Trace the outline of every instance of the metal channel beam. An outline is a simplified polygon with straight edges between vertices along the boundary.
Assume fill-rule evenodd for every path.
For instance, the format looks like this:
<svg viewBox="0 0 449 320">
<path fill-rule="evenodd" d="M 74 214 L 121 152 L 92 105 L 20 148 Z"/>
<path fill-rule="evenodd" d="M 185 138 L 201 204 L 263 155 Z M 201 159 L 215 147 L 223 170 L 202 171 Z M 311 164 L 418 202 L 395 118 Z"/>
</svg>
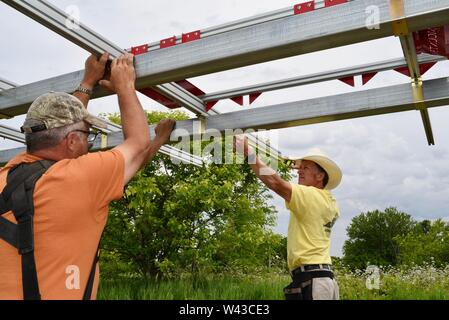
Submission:
<svg viewBox="0 0 449 320">
<path fill-rule="evenodd" d="M 274 157 L 278 159 L 283 159 L 282 153 L 264 141 L 255 134 L 248 134 L 248 139 L 251 146 L 264 153 Z M 220 115 L 221 113 L 216 110 L 212 109 L 207 113 L 206 117 L 212 116 L 215 115 Z"/>
<path fill-rule="evenodd" d="M 393 32 L 389 9 L 389 0 L 358 0 L 324 9 L 317 10 L 305 14 L 290 16 L 219 34 L 202 39 L 136 56 L 136 68 L 138 79 L 136 84 L 138 89 L 206 74 L 316 51 L 392 36 Z M 82 70 L 73 73 L 35 83 L 21 88 L 10 90 L 10 94 L 0 97 L 0 112 L 12 115 L 24 113 L 31 102 L 44 91 L 50 90 L 70 92 L 78 85 L 82 78 Z M 434 26 L 449 24 L 449 0 L 430 1 L 408 0 L 404 5 L 408 25 L 411 32 Z M 379 8 L 380 20 L 379 29 L 366 29 L 367 14 L 365 10 L 369 6 L 375 6 Z M 94 98 L 111 94 L 103 90 L 96 90 Z"/>
<path fill-rule="evenodd" d="M 5 90 L 11 89 L 16 87 L 18 86 L 14 83 L 2 78 L 0 78 L 0 92 L 4 90 Z"/>
<path fill-rule="evenodd" d="M 415 110 L 415 102 L 412 89 L 408 83 L 399 85 L 320 98 L 251 109 L 247 110 L 211 116 L 204 120 L 205 130 L 217 130 L 224 133 L 228 130 L 243 129 L 273 129 L 298 126 L 333 121 Z M 425 96 L 424 102 L 428 108 L 449 105 L 449 77 L 425 81 L 423 84 Z M 177 122 L 176 129 L 172 136 L 177 139 L 198 134 L 198 120 L 187 120 Z M 111 148 L 123 141 L 123 135 L 119 132 L 112 133 L 107 146 Z M 24 150 L 20 150 L 0 152 L 0 163 L 8 160 L 10 156 Z M 150 126 L 151 135 L 154 135 L 154 126 Z"/>
<path fill-rule="evenodd" d="M 385 71 L 407 66 L 407 61 L 403 58 L 395 59 L 352 67 L 323 72 L 297 77 L 264 83 L 218 92 L 207 94 L 201 97 L 205 102 L 214 101 L 245 95 L 257 92 L 266 92 L 304 85 L 307 85 L 321 82 L 334 80 L 350 76 Z M 448 60 L 445 57 L 423 54 L 418 56 L 418 64 Z"/>
<path fill-rule="evenodd" d="M 100 55 L 104 52 L 110 53 L 110 59 L 115 58 L 126 52 L 126 51 L 79 22 L 76 28 L 68 28 L 67 23 L 70 19 L 69 15 L 64 12 L 55 6 L 43 0 L 0 0 L 10 6 L 62 36 L 68 40 L 81 47 L 93 54 Z M 163 86 L 156 86 L 155 89 L 196 114 L 201 114 L 206 113 L 204 103 L 201 103 L 198 98 L 174 83 L 166 85 L 171 86 L 177 86 L 175 90 L 169 90 Z M 69 92 L 73 91 L 75 87 L 70 89 L 61 91 Z"/>
<path fill-rule="evenodd" d="M 5 125 L 1 125 L 0 123 L 0 137 L 2 137 L 11 140 L 21 143 L 25 143 L 25 138 L 23 134 L 19 131 L 11 127 Z"/>
<path fill-rule="evenodd" d="M 192 164 L 201 167 L 204 161 L 199 157 L 185 152 L 168 145 L 163 145 L 159 150 L 160 153 L 170 156 L 175 159 L 179 160 L 185 163 Z M 7 126 L 0 124 L 0 135 L 1 137 L 25 144 L 25 135 L 17 129 Z M 120 132 L 122 135 L 122 127 L 119 125 L 104 119 L 97 117 L 95 117 L 99 120 L 107 124 L 109 128 L 105 129 L 110 133 L 115 132 Z M 18 85 L 13 83 L 6 80 L 2 79 L 2 82 L 7 83 L 10 87 L 14 87 Z M 101 147 L 102 142 L 97 142 L 97 150 Z"/>
<path fill-rule="evenodd" d="M 288 17 L 294 15 L 294 11 L 292 6 L 290 6 L 285 8 L 257 15 L 247 18 L 245 18 L 226 23 L 201 30 L 201 38 L 205 38 L 228 32 L 233 31 L 244 28 L 271 21 Z M 148 43 L 148 51 L 156 50 L 160 50 L 160 41 L 155 42 Z M 325 3 L 324 0 L 315 0 L 315 9 L 320 9 L 325 7 Z M 175 36 L 175 44 L 182 44 L 182 35 L 177 35 L 179 36 Z"/>
<path fill-rule="evenodd" d="M 175 148 L 171 146 L 162 146 L 159 151 L 161 153 L 186 163 L 201 167 L 203 162 L 201 158 L 193 155 L 181 150 Z M 16 129 L 11 127 L 0 124 L 0 137 L 1 137 L 21 143 L 25 144 L 25 135 Z M 96 145 L 96 149 L 100 149 L 101 141 L 100 137 L 95 143 Z M 117 131 L 110 131 L 122 134 L 122 131 Z M 118 128 L 122 128 L 119 125 Z M 0 151 L 1 154 L 4 151 Z M 22 150 L 20 147 L 19 150 Z M 24 147 L 23 151 L 25 151 Z"/>
</svg>

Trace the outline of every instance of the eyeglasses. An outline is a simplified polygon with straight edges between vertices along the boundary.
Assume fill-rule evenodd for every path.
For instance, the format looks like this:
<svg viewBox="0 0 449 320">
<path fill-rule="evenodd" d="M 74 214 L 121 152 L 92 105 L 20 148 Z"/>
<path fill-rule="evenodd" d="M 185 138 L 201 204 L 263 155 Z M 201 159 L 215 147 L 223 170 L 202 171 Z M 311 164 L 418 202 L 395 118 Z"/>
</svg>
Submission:
<svg viewBox="0 0 449 320">
<path fill-rule="evenodd" d="M 100 133 L 100 131 L 91 130 L 87 131 L 78 129 L 76 130 L 72 130 L 75 131 L 85 133 L 87 136 L 87 140 L 89 143 L 93 143 L 97 137 Z"/>
</svg>

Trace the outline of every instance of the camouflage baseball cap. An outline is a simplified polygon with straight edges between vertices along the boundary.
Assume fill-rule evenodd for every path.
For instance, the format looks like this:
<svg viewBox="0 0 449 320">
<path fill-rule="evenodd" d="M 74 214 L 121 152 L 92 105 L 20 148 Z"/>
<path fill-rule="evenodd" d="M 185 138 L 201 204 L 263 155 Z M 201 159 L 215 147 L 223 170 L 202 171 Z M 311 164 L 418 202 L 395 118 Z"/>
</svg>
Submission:
<svg viewBox="0 0 449 320">
<path fill-rule="evenodd" d="M 80 100 L 70 94 L 59 92 L 50 92 L 39 97 L 33 102 L 28 111 L 24 124 L 21 129 L 23 133 L 31 133 L 61 127 L 79 122 L 84 121 L 94 126 L 102 128 L 107 128 L 106 124 L 89 113 Z"/>
</svg>

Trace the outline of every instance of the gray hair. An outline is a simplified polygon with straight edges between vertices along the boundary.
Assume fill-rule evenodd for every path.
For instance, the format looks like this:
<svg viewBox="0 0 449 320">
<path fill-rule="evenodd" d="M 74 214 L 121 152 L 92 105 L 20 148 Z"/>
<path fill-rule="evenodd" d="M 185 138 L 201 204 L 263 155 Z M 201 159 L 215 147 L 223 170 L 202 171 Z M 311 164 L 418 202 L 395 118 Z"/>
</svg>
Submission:
<svg viewBox="0 0 449 320">
<path fill-rule="evenodd" d="M 52 148 L 57 146 L 69 133 L 75 130 L 80 129 L 80 130 L 84 129 L 84 121 L 83 121 L 65 126 L 42 131 L 31 133 L 26 133 L 25 135 L 27 150 L 27 152 L 31 153 L 46 149 Z"/>
<path fill-rule="evenodd" d="M 329 176 L 325 169 L 323 168 L 319 165 L 319 164 L 315 162 L 316 165 L 318 170 L 320 173 L 324 173 L 323 184 L 323 189 L 328 184 L 329 180 Z"/>
</svg>

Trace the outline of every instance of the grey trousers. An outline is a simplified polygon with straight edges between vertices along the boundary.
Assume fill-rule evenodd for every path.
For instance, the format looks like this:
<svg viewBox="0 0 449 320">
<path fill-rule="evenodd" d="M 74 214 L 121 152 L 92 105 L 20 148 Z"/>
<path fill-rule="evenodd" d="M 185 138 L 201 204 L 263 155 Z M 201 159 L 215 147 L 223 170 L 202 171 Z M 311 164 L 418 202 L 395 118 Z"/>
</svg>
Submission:
<svg viewBox="0 0 449 320">
<path fill-rule="evenodd" d="M 313 300 L 339 300 L 339 287 L 337 282 L 335 279 L 327 278 L 314 278 L 312 282 L 312 296 Z"/>
<path fill-rule="evenodd" d="M 295 274 L 292 278 L 292 282 L 288 286 L 284 288 L 284 292 L 286 300 L 339 300 L 339 287 L 337 282 L 333 277 L 328 277 L 327 274 L 333 274 L 326 270 L 320 270 L 318 271 L 307 271 Z"/>
</svg>

